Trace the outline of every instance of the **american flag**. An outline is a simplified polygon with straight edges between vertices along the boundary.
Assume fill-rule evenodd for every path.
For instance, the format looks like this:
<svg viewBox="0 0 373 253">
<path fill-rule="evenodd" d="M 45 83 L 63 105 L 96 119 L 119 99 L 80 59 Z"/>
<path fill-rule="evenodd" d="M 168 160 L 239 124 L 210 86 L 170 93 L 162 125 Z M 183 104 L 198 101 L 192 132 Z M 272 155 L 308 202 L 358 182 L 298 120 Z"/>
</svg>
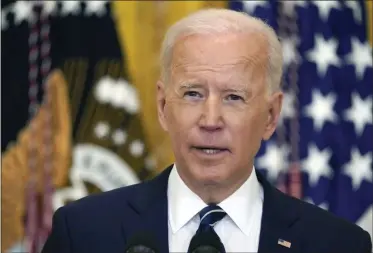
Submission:
<svg viewBox="0 0 373 253">
<path fill-rule="evenodd" d="M 283 88 L 285 95 L 279 129 L 271 140 L 263 144 L 256 161 L 256 167 L 264 172 L 268 179 L 284 191 L 325 209 L 337 215 L 360 225 L 372 234 L 373 179 L 372 160 L 373 141 L 372 112 L 373 75 L 372 62 L 372 51 L 367 34 L 369 29 L 365 3 L 361 1 L 261 1 L 230 1 L 229 9 L 239 10 L 263 19 L 277 31 L 283 44 L 284 58 L 284 75 Z"/>
<path fill-rule="evenodd" d="M 278 239 L 278 244 L 283 246 L 289 248 L 291 247 L 291 243 L 282 239 Z"/>
</svg>

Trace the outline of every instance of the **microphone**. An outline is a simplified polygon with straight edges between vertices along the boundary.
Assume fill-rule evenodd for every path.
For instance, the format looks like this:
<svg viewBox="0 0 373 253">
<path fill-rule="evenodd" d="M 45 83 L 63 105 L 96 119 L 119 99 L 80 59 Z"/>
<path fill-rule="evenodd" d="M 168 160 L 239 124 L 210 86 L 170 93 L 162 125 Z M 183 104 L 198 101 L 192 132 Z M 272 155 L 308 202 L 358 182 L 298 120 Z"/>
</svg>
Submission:
<svg viewBox="0 0 373 253">
<path fill-rule="evenodd" d="M 191 241 L 188 249 L 188 253 L 220 253 L 225 252 L 224 246 L 220 240 L 220 239 L 216 233 L 209 231 L 205 232 L 202 232 L 198 233 L 193 237 Z"/>
<path fill-rule="evenodd" d="M 160 253 L 160 251 L 154 238 L 150 233 L 144 232 L 139 232 L 132 236 L 128 241 L 126 246 L 125 253 Z"/>
</svg>

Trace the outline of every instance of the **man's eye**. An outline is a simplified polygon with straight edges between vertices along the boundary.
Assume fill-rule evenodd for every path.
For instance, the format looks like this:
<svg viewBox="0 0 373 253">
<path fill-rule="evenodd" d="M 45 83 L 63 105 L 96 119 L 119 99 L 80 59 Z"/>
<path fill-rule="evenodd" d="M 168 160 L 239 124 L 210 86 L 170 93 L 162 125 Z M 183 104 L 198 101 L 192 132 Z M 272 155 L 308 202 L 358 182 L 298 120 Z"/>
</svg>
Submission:
<svg viewBox="0 0 373 253">
<path fill-rule="evenodd" d="M 188 91 L 184 93 L 184 96 L 191 97 L 201 97 L 201 94 L 195 91 Z"/>
<path fill-rule="evenodd" d="M 233 94 L 232 94 L 228 96 L 228 100 L 242 100 L 244 99 L 240 96 Z"/>
</svg>

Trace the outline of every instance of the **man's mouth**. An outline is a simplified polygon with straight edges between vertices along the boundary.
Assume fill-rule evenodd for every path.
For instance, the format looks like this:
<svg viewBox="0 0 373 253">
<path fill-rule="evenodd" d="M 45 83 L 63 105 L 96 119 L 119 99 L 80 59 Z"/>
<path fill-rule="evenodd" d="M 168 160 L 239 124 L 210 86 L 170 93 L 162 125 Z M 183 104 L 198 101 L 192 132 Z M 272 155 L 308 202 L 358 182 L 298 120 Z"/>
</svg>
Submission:
<svg viewBox="0 0 373 253">
<path fill-rule="evenodd" d="M 204 146 L 193 146 L 193 148 L 199 151 L 203 152 L 207 154 L 213 155 L 214 154 L 218 154 L 220 153 L 229 151 L 229 149 L 221 147 Z"/>
</svg>

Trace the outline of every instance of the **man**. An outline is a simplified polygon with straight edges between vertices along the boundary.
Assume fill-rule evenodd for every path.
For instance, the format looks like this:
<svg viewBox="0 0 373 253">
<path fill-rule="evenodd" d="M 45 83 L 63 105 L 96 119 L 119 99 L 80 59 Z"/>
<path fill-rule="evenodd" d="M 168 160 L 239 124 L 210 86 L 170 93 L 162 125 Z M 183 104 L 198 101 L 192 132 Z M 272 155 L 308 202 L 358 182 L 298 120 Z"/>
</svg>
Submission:
<svg viewBox="0 0 373 253">
<path fill-rule="evenodd" d="M 153 233 L 161 252 L 187 252 L 191 240 L 203 230 L 216 234 L 220 239 L 226 252 L 326 252 L 372 252 L 372 245 L 368 233 L 355 225 L 338 218 L 319 208 L 285 195 L 273 188 L 253 166 L 254 159 L 262 140 L 268 140 L 275 130 L 281 108 L 283 95 L 280 89 L 280 82 L 282 74 L 282 57 L 281 46 L 273 30 L 261 21 L 234 11 L 213 9 L 198 12 L 183 19 L 170 28 L 165 38 L 161 54 L 161 77 L 158 83 L 157 105 L 160 124 L 169 133 L 176 161 L 156 178 L 147 182 L 84 198 L 59 209 L 54 215 L 53 230 L 44 248 L 43 253 L 56 252 L 123 252 L 131 236 L 138 231 L 147 231 Z"/>
</svg>

